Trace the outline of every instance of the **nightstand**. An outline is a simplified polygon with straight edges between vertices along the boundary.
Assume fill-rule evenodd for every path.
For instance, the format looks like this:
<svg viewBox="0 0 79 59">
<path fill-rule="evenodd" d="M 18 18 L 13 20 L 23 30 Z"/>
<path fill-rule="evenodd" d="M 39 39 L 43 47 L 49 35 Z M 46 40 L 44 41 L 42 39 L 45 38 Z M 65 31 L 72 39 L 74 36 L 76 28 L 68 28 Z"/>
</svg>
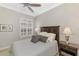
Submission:
<svg viewBox="0 0 79 59">
<path fill-rule="evenodd" d="M 60 53 L 58 54 L 61 56 L 77 56 L 77 52 L 79 48 L 79 45 L 71 43 L 67 44 L 66 43 L 65 41 L 60 41 L 59 48 Z"/>
</svg>

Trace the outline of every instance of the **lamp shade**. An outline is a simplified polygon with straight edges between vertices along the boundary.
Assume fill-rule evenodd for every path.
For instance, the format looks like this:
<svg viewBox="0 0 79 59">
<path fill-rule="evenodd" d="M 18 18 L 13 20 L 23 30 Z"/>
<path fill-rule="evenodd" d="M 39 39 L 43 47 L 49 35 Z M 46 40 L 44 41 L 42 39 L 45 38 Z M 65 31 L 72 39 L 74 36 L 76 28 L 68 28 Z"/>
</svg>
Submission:
<svg viewBox="0 0 79 59">
<path fill-rule="evenodd" d="M 36 29 L 35 27 L 35 32 L 38 33 L 40 33 L 40 28 L 38 26 Z"/>
<path fill-rule="evenodd" d="M 69 27 L 65 27 L 63 33 L 64 34 L 67 36 L 70 36 L 72 33 L 70 28 Z"/>
</svg>

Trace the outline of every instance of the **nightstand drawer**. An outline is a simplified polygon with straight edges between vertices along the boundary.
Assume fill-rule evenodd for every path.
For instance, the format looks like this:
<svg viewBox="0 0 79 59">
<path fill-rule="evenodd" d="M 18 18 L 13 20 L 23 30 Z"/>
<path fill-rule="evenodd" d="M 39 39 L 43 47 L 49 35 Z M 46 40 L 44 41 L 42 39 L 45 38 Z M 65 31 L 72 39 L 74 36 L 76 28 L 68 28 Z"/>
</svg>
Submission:
<svg viewBox="0 0 79 59">
<path fill-rule="evenodd" d="M 59 55 L 62 56 L 60 55 L 64 56 L 68 55 L 77 56 L 78 52 L 77 54 L 79 47 L 79 45 L 74 43 L 65 44 L 67 43 L 64 41 L 60 41 L 59 46 Z"/>
<path fill-rule="evenodd" d="M 60 44 L 60 48 L 71 52 L 74 53 L 77 51 L 77 48 L 73 48 L 73 47 Z"/>
<path fill-rule="evenodd" d="M 64 56 L 73 56 L 71 54 L 61 51 L 61 55 Z"/>
<path fill-rule="evenodd" d="M 68 53 L 74 56 L 78 54 L 76 54 L 77 52 L 77 48 L 72 47 L 67 45 L 61 44 L 60 45 L 60 50 L 66 53 Z"/>
<path fill-rule="evenodd" d="M 74 56 L 76 55 L 76 50 L 75 52 L 68 50 L 60 48 L 62 49 L 60 50 L 66 53 L 70 54 Z"/>
</svg>

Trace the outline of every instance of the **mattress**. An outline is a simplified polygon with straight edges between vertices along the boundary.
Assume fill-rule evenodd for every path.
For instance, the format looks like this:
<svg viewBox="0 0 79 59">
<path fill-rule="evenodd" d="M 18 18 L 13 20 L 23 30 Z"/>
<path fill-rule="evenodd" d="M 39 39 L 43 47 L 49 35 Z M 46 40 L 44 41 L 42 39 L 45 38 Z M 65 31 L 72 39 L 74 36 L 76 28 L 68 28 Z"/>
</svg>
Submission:
<svg viewBox="0 0 79 59">
<path fill-rule="evenodd" d="M 55 55 L 58 51 L 57 41 L 54 40 L 51 44 L 50 42 L 46 43 L 41 42 L 33 43 L 29 40 L 31 39 L 23 39 L 25 40 L 21 40 L 16 42 L 12 45 L 12 52 L 14 56 L 50 56 Z"/>
</svg>

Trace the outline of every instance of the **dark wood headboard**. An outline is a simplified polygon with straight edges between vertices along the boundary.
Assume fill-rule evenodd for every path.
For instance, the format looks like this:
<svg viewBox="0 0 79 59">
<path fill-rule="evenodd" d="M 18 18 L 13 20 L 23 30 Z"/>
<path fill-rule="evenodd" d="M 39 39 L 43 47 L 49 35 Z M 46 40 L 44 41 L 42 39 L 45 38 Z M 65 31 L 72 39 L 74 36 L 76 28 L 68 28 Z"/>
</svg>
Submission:
<svg viewBox="0 0 79 59">
<path fill-rule="evenodd" d="M 57 40 L 59 46 L 59 26 L 44 26 L 46 27 L 41 27 L 41 32 L 42 32 L 55 33 L 56 35 L 56 39 L 54 40 Z"/>
</svg>

